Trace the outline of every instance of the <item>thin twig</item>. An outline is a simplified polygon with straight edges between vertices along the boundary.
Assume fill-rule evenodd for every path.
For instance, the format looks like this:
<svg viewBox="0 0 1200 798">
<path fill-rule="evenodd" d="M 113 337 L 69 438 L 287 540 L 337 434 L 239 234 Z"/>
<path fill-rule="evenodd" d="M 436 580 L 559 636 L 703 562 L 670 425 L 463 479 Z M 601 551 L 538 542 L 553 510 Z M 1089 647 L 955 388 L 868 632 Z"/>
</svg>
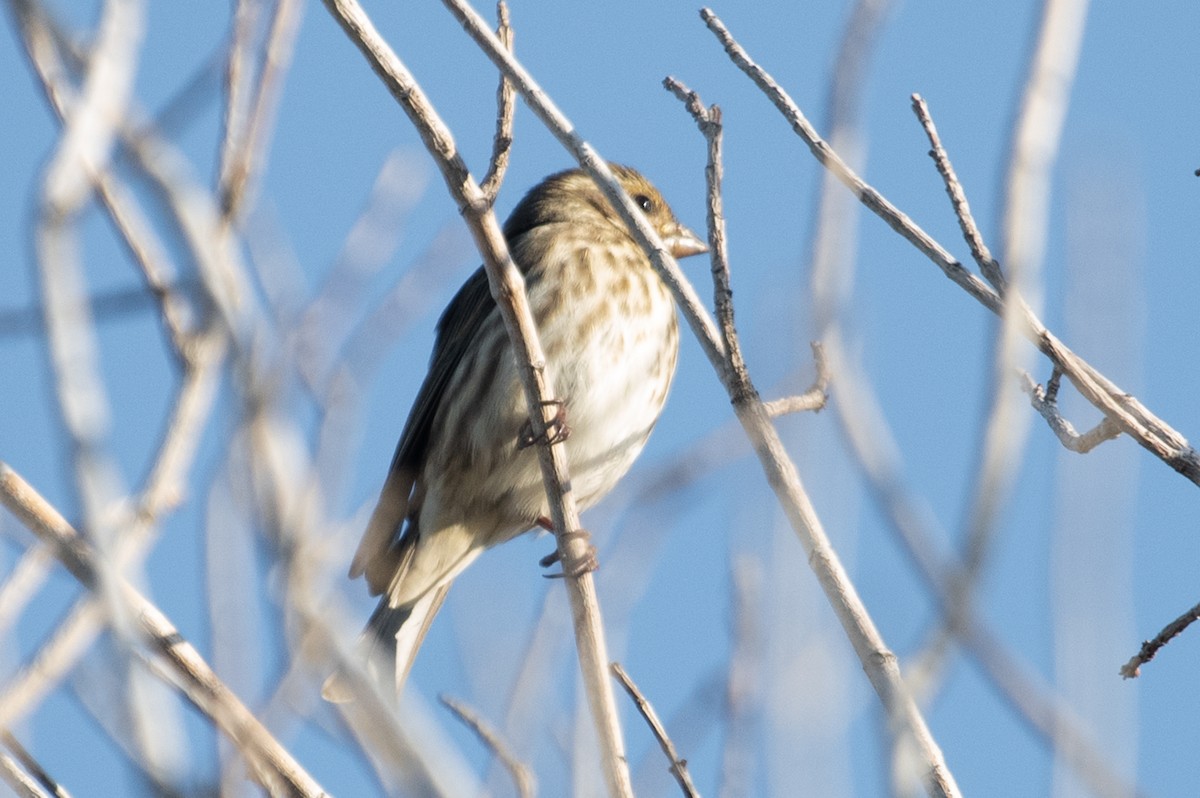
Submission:
<svg viewBox="0 0 1200 798">
<path fill-rule="evenodd" d="M 943 146 L 925 100 L 918 94 L 912 94 L 912 107 L 928 137 L 932 148 L 930 153 L 945 184 L 946 191 L 951 200 L 956 217 L 972 255 L 984 276 L 1002 297 L 1008 284 L 1000 266 L 994 258 L 986 244 L 971 212 L 970 206 L 947 153 Z"/>
<path fill-rule="evenodd" d="M 707 144 L 706 182 L 707 188 L 706 225 L 708 234 L 714 297 L 715 314 L 723 345 L 727 364 L 731 372 L 731 382 L 742 390 L 754 393 L 735 329 L 725 220 L 721 190 L 723 174 L 721 110 L 718 106 L 705 107 L 698 94 L 671 76 L 663 80 L 664 87 L 684 103 L 697 125 Z M 734 394 L 731 399 L 736 404 L 748 400 L 749 396 Z"/>
<path fill-rule="evenodd" d="M 509 163 L 513 141 L 513 126 L 516 92 L 514 86 L 505 74 L 501 73 L 497 93 L 497 116 L 493 147 L 488 169 L 480 183 L 480 189 L 489 205 L 493 205 L 498 194 Z M 509 9 L 504 0 L 499 0 L 497 7 L 498 26 L 495 34 L 507 50 L 513 52 L 514 33 L 510 23 Z"/>
<path fill-rule="evenodd" d="M 768 401 L 764 403 L 767 414 L 773 418 L 788 414 L 802 412 L 818 412 L 828 405 L 830 374 L 823 344 L 819 341 L 811 341 L 810 346 L 812 351 L 815 370 L 815 377 L 809 388 L 801 394 Z"/>
<path fill-rule="evenodd" d="M 1084 433 L 1078 433 L 1073 425 L 1058 411 L 1057 396 L 1062 374 L 1060 369 L 1055 367 L 1050 378 L 1044 387 L 1034 381 L 1028 373 L 1022 372 L 1021 389 L 1029 395 L 1031 405 L 1046 421 L 1051 430 L 1067 450 L 1078 453 L 1087 453 L 1100 444 L 1117 437 L 1122 433 L 1119 427 L 1111 418 L 1104 417 L 1096 426 Z"/>
<path fill-rule="evenodd" d="M 986 306 L 998 312 L 1000 307 L 998 296 L 989 286 L 968 271 L 939 244 L 873 188 L 863 181 L 820 136 L 785 90 L 768 74 L 751 59 L 716 15 L 708 8 L 701 10 L 701 17 L 720 42 L 731 59 L 764 93 L 777 108 L 804 142 L 817 160 L 847 186 L 862 203 L 940 267 L 949 278 Z"/>
<path fill-rule="evenodd" d="M 1153 659 L 1160 649 L 1194 622 L 1200 619 L 1200 604 L 1197 604 L 1166 626 L 1152 640 L 1144 641 L 1138 653 L 1133 656 L 1119 671 L 1121 676 L 1126 679 L 1137 678 L 1140 674 L 1140 667 Z"/>
<path fill-rule="evenodd" d="M 462 722 L 473 731 L 483 744 L 498 758 L 513 780 L 517 794 L 523 798 L 533 798 L 537 792 L 536 779 L 531 769 L 517 757 L 498 732 L 465 704 L 445 694 L 440 694 L 438 700 Z"/>
<path fill-rule="evenodd" d="M 619 663 L 613 662 L 610 666 L 611 670 L 635 704 L 638 710 L 648 725 L 670 763 L 669 770 L 678 782 L 683 794 L 689 798 L 698 798 L 699 793 L 693 783 L 687 768 L 687 761 L 680 756 L 651 704 L 644 696 L 628 674 Z"/>
</svg>

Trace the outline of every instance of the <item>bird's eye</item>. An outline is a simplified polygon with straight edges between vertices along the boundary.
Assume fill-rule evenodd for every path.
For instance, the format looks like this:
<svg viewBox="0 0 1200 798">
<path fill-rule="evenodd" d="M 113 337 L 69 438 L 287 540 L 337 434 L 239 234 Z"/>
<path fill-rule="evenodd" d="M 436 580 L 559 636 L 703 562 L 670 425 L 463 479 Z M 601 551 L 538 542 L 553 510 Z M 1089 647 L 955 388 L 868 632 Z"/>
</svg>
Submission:
<svg viewBox="0 0 1200 798">
<path fill-rule="evenodd" d="M 654 202 L 648 195 L 640 194 L 634 197 L 634 202 L 647 214 L 652 212 L 655 206 Z"/>
</svg>

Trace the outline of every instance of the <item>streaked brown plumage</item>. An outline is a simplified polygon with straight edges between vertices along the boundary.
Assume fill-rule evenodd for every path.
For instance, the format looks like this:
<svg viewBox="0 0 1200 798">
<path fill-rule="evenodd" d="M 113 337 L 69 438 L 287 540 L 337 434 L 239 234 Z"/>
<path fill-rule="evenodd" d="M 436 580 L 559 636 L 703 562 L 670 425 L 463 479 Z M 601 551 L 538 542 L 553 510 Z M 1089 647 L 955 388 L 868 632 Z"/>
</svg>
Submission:
<svg viewBox="0 0 1200 798">
<path fill-rule="evenodd" d="M 365 575 L 371 594 L 383 596 L 368 626 L 368 640 L 395 648 L 395 684 L 399 691 L 421 641 L 453 578 L 484 550 L 528 530 L 549 513 L 535 449 L 517 445 L 528 411 L 504 327 L 481 268 L 464 283 L 441 316 L 429 371 L 410 412 L 377 505 L 350 567 L 351 578 Z M 600 189 L 580 170 L 552 174 L 525 196 L 503 227 L 514 261 L 524 274 L 530 305 L 546 357 L 545 378 L 553 397 L 562 401 L 570 433 L 566 443 L 576 503 L 584 510 L 607 494 L 640 453 L 662 409 L 675 369 L 678 335 L 673 299 Z M 702 241 L 679 223 L 657 190 L 635 170 L 613 165 L 613 172 L 677 258 L 706 251 Z M 324 692 L 335 701 L 346 696 L 332 681 Z"/>
</svg>

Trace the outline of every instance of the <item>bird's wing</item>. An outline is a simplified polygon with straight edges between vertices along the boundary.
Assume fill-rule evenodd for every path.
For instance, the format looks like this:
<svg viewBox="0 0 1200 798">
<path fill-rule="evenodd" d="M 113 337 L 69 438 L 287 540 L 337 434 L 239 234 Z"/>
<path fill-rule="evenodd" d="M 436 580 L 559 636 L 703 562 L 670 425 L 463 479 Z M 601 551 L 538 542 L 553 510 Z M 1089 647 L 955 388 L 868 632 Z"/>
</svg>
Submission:
<svg viewBox="0 0 1200 798">
<path fill-rule="evenodd" d="M 377 595 L 388 589 L 398 571 L 402 569 L 419 532 L 411 522 L 402 532 L 401 527 L 410 513 L 410 499 L 428 454 L 436 414 L 443 403 L 448 385 L 484 321 L 496 308 L 485 273 L 481 267 L 468 278 L 445 309 L 437 325 L 437 334 L 428 372 L 413 405 L 400 439 L 378 502 L 351 564 L 350 577 L 355 578 L 365 573 L 371 595 Z"/>
</svg>

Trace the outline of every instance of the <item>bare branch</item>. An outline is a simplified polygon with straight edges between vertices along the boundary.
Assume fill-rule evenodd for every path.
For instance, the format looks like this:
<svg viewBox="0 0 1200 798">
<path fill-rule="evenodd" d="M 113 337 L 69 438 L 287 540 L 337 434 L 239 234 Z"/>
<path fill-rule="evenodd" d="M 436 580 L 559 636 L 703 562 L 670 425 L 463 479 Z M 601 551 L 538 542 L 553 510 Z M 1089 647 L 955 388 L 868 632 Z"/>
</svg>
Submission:
<svg viewBox="0 0 1200 798">
<path fill-rule="evenodd" d="M 40 764 L 8 730 L 2 730 L 0 734 L 0 743 L 12 753 L 23 769 L 31 775 L 43 789 L 56 798 L 70 798 L 70 793 L 40 765 Z"/>
<path fill-rule="evenodd" d="M 696 122 L 707 144 L 706 182 L 707 186 L 707 224 L 716 317 L 732 382 L 742 390 L 753 390 L 735 329 L 726 236 L 726 229 L 721 190 L 723 176 L 721 111 L 718 106 L 705 107 L 698 94 L 674 78 L 664 78 L 664 86 L 683 102 Z M 736 405 L 745 398 L 735 393 L 732 398 Z"/>
<path fill-rule="evenodd" d="M 512 777 L 517 794 L 523 798 L 532 798 L 537 794 L 536 780 L 532 770 L 516 756 L 497 731 L 488 724 L 465 704 L 443 693 L 439 698 L 440 702 L 459 718 L 499 760 Z"/>
<path fill-rule="evenodd" d="M 788 414 L 802 412 L 820 412 L 828 403 L 830 375 L 823 345 L 818 341 L 813 341 L 809 343 L 812 350 L 816 374 L 812 384 L 803 394 L 768 401 L 764 403 L 767 414 L 773 418 Z"/>
<path fill-rule="evenodd" d="M 968 271 L 939 244 L 873 188 L 864 182 L 819 135 L 786 91 L 768 74 L 751 59 L 716 15 L 708 8 L 701 10 L 701 17 L 720 42 L 731 59 L 763 91 L 809 148 L 815 158 L 853 192 L 862 203 L 941 268 L 947 276 L 983 304 L 996 312 L 1000 311 L 999 299 L 992 289 Z"/>
<path fill-rule="evenodd" d="M 943 179 L 961 229 L 974 259 L 985 277 L 999 294 L 1003 295 L 1007 284 L 1000 265 L 995 261 L 980 232 L 971 211 L 969 203 L 941 141 L 925 100 L 918 94 L 912 94 L 912 106 L 928 137 L 932 148 L 930 153 Z"/>
<path fill-rule="evenodd" d="M 762 89 L 808 146 L 814 157 L 848 187 L 863 204 L 931 260 L 951 279 L 985 307 L 998 315 L 1002 312 L 1002 303 L 993 289 L 954 260 L 944 248 L 852 171 L 815 131 L 798 107 L 778 84 L 748 56 L 717 17 L 706 8 L 701 16 L 723 45 L 733 61 Z M 1114 420 L 1122 430 L 1142 446 L 1193 483 L 1200 485 L 1200 456 L 1182 435 L 1152 413 L 1135 397 L 1125 392 L 1072 351 L 1047 329 L 1027 305 L 1021 302 L 1022 330 L 1038 349 L 1063 371 L 1089 403 Z"/>
<path fill-rule="evenodd" d="M 1080 434 L 1071 423 L 1060 414 L 1057 403 L 1057 398 L 1062 372 L 1059 368 L 1055 367 L 1050 378 L 1044 387 L 1036 383 L 1028 373 L 1021 372 L 1021 389 L 1029 395 L 1031 405 L 1044 419 L 1066 449 L 1078 453 L 1087 453 L 1099 445 L 1120 435 L 1121 431 L 1117 424 L 1110 418 L 1106 417 L 1098 424 L 1087 432 Z"/>
<path fill-rule="evenodd" d="M 726 360 L 718 369 L 738 417 L 753 445 L 768 482 L 774 491 L 804 549 L 811 567 L 839 619 L 887 713 L 891 727 L 901 742 L 911 744 L 921 763 L 923 779 L 930 794 L 941 796 L 959 795 L 959 790 L 939 748 L 903 680 L 895 658 L 876 628 L 833 548 L 802 484 L 798 473 L 744 369 L 739 372 Z M 710 10 L 706 9 L 700 13 L 711 29 L 725 30 Z M 726 33 L 726 49 L 739 48 Z M 958 264 L 958 270 L 970 280 L 980 282 Z"/>
<path fill-rule="evenodd" d="M 488 169 L 480 183 L 480 188 L 489 205 L 493 205 L 498 194 L 508 166 L 513 142 L 513 124 L 516 92 L 509 78 L 501 72 L 499 85 L 497 89 L 497 120 L 492 152 Z M 513 52 L 514 33 L 510 23 L 509 10 L 504 0 L 499 0 L 497 4 L 498 27 L 496 33 L 500 41 L 509 52 Z"/>
<path fill-rule="evenodd" d="M 699 794 L 691 779 L 686 760 L 680 757 L 673 743 L 662 724 L 650 702 L 646 699 L 628 674 L 619 663 L 613 662 L 610 666 L 612 672 L 626 691 L 651 730 L 670 763 L 669 770 L 676 779 L 684 795 L 690 798 L 698 798 Z"/>
<path fill-rule="evenodd" d="M 17 762 L 7 754 L 0 754 L 0 779 L 7 783 L 19 798 L 47 798 L 47 794 L 33 777 L 23 771 Z"/>
<path fill-rule="evenodd" d="M 947 631 L 978 661 L 982 673 L 1014 709 L 1023 722 L 1048 743 L 1056 745 L 1060 756 L 1095 794 L 1115 798 L 1136 794 L 1136 790 L 1114 770 L 1072 710 L 1039 674 L 1011 654 L 987 622 L 968 605 L 954 602 L 955 584 L 966 578 L 960 566 L 938 555 L 936 541 L 948 538 L 929 508 L 906 486 L 895 441 L 874 394 L 837 361 L 832 365 L 839 375 L 839 401 L 834 404 L 857 463 L 877 501 L 898 533 L 904 549 L 938 603 Z"/>
<path fill-rule="evenodd" d="M 498 221 L 457 151 L 450 132 L 403 63 L 382 38 L 356 0 L 325 0 L 326 7 L 361 51 L 409 117 L 438 166 L 469 227 L 483 259 L 490 286 L 511 341 L 530 414 L 532 434 L 543 443 L 537 447 L 550 508 L 574 617 L 580 664 L 601 747 L 605 776 L 611 795 L 632 795 L 620 726 L 611 687 L 605 675 L 607 654 L 593 578 L 587 566 L 592 549 L 581 527 L 574 495 L 563 488 L 569 481 L 565 447 L 553 445 L 546 433 L 553 420 L 554 408 L 547 404 L 548 393 L 543 374 L 544 356 L 526 298 L 523 279 L 511 257 Z M 511 59 L 486 25 L 482 32 Z"/>
<path fill-rule="evenodd" d="M 1130 659 L 1119 671 L 1121 676 L 1126 679 L 1137 678 L 1140 674 L 1140 667 L 1154 658 L 1160 649 L 1194 622 L 1200 619 L 1200 604 L 1197 604 L 1165 627 L 1151 640 L 1143 642 L 1139 652 Z"/>
</svg>

